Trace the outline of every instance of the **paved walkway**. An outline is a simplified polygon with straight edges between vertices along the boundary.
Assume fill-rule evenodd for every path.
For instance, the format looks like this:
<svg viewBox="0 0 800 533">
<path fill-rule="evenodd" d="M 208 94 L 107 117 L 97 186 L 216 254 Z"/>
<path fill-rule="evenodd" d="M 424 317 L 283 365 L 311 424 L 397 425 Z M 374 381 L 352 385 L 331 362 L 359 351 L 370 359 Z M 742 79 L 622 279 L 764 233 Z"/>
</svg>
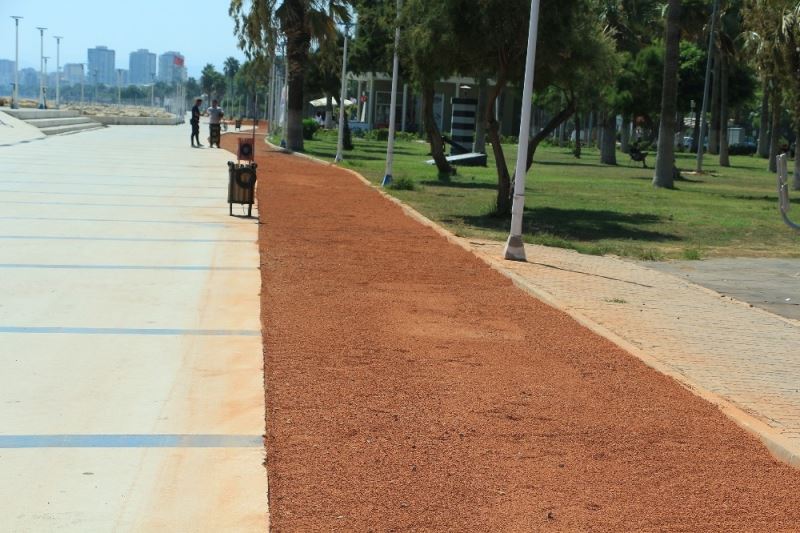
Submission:
<svg viewBox="0 0 800 533">
<path fill-rule="evenodd" d="M 123 126 L 0 148 L 0 412 L 0 531 L 259 531 L 267 528 L 267 482 L 263 462 L 264 407 L 263 368 L 259 315 L 259 265 L 256 221 L 229 217 L 226 200 L 227 151 L 190 149 L 188 128 Z"/>
<path fill-rule="evenodd" d="M 721 258 L 699 261 L 647 262 L 644 266 L 666 272 L 686 279 L 692 282 L 790 319 L 800 321 L 800 259 L 792 258 Z"/>
<path fill-rule="evenodd" d="M 747 423 L 751 428 L 766 434 L 784 448 L 780 453 L 794 464 L 800 464 L 800 324 L 705 289 L 672 275 L 614 258 L 583 255 L 567 250 L 526 244 L 527 264 L 502 261 L 502 244 L 471 239 L 470 244 L 473 249 L 496 267 L 511 274 L 523 285 L 544 296 L 568 311 L 588 319 L 657 361 L 669 373 L 673 373 L 685 383 L 720 396 L 766 425 Z"/>
</svg>

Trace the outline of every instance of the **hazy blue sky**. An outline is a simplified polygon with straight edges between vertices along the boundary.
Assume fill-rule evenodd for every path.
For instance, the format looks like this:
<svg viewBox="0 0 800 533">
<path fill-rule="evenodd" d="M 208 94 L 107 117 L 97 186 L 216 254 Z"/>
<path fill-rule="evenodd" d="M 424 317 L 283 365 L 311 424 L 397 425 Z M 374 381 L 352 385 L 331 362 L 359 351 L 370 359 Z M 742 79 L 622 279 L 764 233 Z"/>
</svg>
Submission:
<svg viewBox="0 0 800 533">
<path fill-rule="evenodd" d="M 128 69 L 129 52 L 145 47 L 158 55 L 169 50 L 178 51 L 186 57 L 186 66 L 190 76 L 198 77 L 203 65 L 212 62 L 220 71 L 225 57 L 233 56 L 242 61 L 244 57 L 233 36 L 233 23 L 227 12 L 229 2 L 225 0 L 135 0 L 131 2 L 108 0 L 0 0 L 0 58 L 13 60 L 15 43 L 14 22 L 9 16 L 18 15 L 25 17 L 20 22 L 20 68 L 31 67 L 38 69 L 40 64 L 40 39 L 37 27 L 47 27 L 45 34 L 45 56 L 50 56 L 47 69 L 54 72 L 56 61 L 56 42 L 53 35 L 61 35 L 61 64 L 87 62 L 87 48 L 104 45 L 116 51 L 116 67 Z"/>
</svg>

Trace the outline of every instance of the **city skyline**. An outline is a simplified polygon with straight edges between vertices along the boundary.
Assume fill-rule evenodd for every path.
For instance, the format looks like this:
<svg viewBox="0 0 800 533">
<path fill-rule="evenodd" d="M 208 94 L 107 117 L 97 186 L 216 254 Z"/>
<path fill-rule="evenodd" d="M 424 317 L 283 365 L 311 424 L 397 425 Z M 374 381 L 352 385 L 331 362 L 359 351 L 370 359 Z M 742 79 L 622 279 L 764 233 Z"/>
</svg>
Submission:
<svg viewBox="0 0 800 533">
<path fill-rule="evenodd" d="M 116 68 L 129 69 L 128 55 L 143 48 L 160 55 L 177 49 L 185 57 L 188 76 L 198 78 L 205 64 L 210 63 L 220 70 L 226 57 L 232 56 L 243 62 L 244 54 L 236 47 L 236 39 L 233 35 L 233 22 L 227 13 L 227 2 L 206 6 L 199 12 L 195 2 L 177 0 L 167 4 L 153 0 L 141 0 L 135 8 L 127 9 L 123 17 L 113 18 L 106 16 L 108 5 L 95 0 L 84 0 L 79 11 L 72 5 L 51 0 L 4 0 L 0 5 L 0 25 L 5 28 L 0 33 L 0 59 L 14 60 L 15 37 L 13 15 L 25 17 L 20 21 L 20 68 L 40 68 L 40 38 L 36 26 L 47 27 L 44 39 L 45 55 L 51 57 L 48 69 L 55 72 L 56 43 L 52 36 L 61 34 L 61 66 L 70 63 L 87 63 L 87 49 L 103 45 L 116 52 Z M 207 31 L 210 19 L 218 25 L 217 31 Z"/>
</svg>

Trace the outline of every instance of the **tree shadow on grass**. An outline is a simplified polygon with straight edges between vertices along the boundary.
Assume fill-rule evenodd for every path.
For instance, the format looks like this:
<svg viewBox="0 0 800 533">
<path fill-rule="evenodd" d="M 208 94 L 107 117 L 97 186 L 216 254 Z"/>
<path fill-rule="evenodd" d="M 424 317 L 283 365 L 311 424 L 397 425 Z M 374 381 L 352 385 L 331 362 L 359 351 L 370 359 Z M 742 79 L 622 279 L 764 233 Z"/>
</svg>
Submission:
<svg viewBox="0 0 800 533">
<path fill-rule="evenodd" d="M 605 239 L 619 239 L 656 242 L 677 241 L 682 239 L 674 234 L 642 228 L 641 226 L 661 223 L 664 219 L 657 215 L 642 213 L 624 213 L 605 210 L 561 209 L 546 207 L 525 209 L 523 232 L 527 234 L 545 233 L 567 239 L 590 241 Z M 507 231 L 509 226 L 509 218 L 488 214 L 484 215 L 462 217 L 465 223 L 477 227 L 497 231 Z"/>
<path fill-rule="evenodd" d="M 590 163 L 584 162 L 579 159 L 576 159 L 572 161 L 544 161 L 534 160 L 534 166 L 538 165 L 549 166 L 561 166 L 584 167 L 614 168 L 614 165 L 607 165 L 599 163 Z"/>
<path fill-rule="evenodd" d="M 308 155 L 327 160 L 331 160 L 335 159 L 336 151 L 316 150 L 308 151 L 302 152 Z M 386 158 L 374 156 L 376 157 L 361 155 L 345 151 L 344 156 L 345 160 L 381 160 Z"/>
<path fill-rule="evenodd" d="M 483 189 L 497 191 L 497 183 L 477 182 L 451 181 L 447 182 L 438 180 L 426 180 L 418 182 L 423 185 L 434 186 L 447 188 L 468 189 Z"/>
</svg>

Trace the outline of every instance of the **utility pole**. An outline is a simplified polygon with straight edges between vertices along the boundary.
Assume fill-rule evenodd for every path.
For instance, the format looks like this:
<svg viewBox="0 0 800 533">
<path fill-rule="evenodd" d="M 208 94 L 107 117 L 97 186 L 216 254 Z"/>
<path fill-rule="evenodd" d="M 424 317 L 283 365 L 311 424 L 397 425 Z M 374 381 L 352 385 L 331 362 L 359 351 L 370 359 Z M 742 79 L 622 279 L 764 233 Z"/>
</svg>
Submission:
<svg viewBox="0 0 800 533">
<path fill-rule="evenodd" d="M 36 27 L 40 32 L 40 80 L 39 103 L 39 108 L 43 109 L 45 105 L 44 100 L 44 58 L 43 43 L 43 39 L 44 31 L 48 28 L 42 27 Z"/>
<path fill-rule="evenodd" d="M 289 75 L 288 62 L 286 57 L 287 39 L 285 36 L 282 51 L 283 49 L 284 73 L 284 83 L 283 90 L 285 90 L 286 98 L 280 98 L 284 101 L 283 110 L 282 133 L 282 139 L 279 145 L 283 148 L 286 148 L 287 144 L 288 113 L 288 85 Z"/>
<path fill-rule="evenodd" d="M 116 70 L 117 74 L 117 79 L 118 99 L 118 106 L 121 107 L 121 87 L 122 69 L 118 69 Z"/>
<path fill-rule="evenodd" d="M 708 101 L 710 85 L 713 52 L 716 20 L 719 8 L 719 0 L 714 0 L 710 30 L 707 60 L 704 87 L 703 101 L 701 111 L 701 124 L 699 130 L 699 139 L 697 139 L 696 173 L 702 173 L 705 131 L 707 127 L 706 114 L 708 110 Z"/>
<path fill-rule="evenodd" d="M 60 104 L 60 40 L 64 37 L 60 36 L 53 36 L 56 40 L 57 44 L 57 54 L 56 87 L 56 108 L 59 108 Z"/>
<path fill-rule="evenodd" d="M 47 64 L 50 56 L 43 57 L 44 63 L 44 77 L 43 100 L 44 104 L 43 109 L 47 109 L 47 88 L 49 83 L 48 79 L 48 75 Z"/>
<path fill-rule="evenodd" d="M 525 181 L 527 161 L 527 149 L 530 132 L 531 112 L 534 76 L 536 45 L 538 29 L 539 0 L 531 0 L 525 76 L 522 95 L 522 109 L 515 174 L 514 193 L 512 208 L 512 216 L 510 233 L 504 251 L 504 259 L 522 261 L 526 260 L 524 244 L 522 237 L 522 221 L 524 209 L 525 193 Z"/>
<path fill-rule="evenodd" d="M 336 163 L 343 161 L 343 149 L 345 122 L 346 118 L 345 107 L 347 99 L 347 84 L 346 80 L 347 68 L 348 35 L 349 29 L 349 23 L 345 23 L 344 28 L 344 42 L 341 77 L 341 91 L 339 105 L 340 106 L 339 115 L 337 150 L 335 158 Z"/>
<path fill-rule="evenodd" d="M 14 84 L 12 95 L 12 103 L 11 107 L 15 109 L 19 107 L 19 20 L 24 17 L 18 16 L 11 16 L 11 18 L 15 20 L 15 30 L 16 34 L 15 47 L 15 61 Z"/>
<path fill-rule="evenodd" d="M 151 73 L 151 92 L 150 107 L 154 107 L 154 94 L 155 76 L 155 72 Z"/>
<path fill-rule="evenodd" d="M 388 139 L 385 176 L 382 181 L 382 187 L 390 186 L 392 182 L 394 141 L 395 141 L 397 91 L 399 72 L 399 64 L 400 20 L 400 15 L 402 7 L 402 0 L 397 0 L 396 7 L 396 22 L 394 48 L 393 69 L 392 86 L 390 102 L 390 115 Z"/>
<path fill-rule="evenodd" d="M 84 91 L 85 75 L 85 71 L 86 63 L 80 63 L 81 69 L 80 92 L 80 98 L 81 110 L 83 110 L 84 102 Z"/>
</svg>

